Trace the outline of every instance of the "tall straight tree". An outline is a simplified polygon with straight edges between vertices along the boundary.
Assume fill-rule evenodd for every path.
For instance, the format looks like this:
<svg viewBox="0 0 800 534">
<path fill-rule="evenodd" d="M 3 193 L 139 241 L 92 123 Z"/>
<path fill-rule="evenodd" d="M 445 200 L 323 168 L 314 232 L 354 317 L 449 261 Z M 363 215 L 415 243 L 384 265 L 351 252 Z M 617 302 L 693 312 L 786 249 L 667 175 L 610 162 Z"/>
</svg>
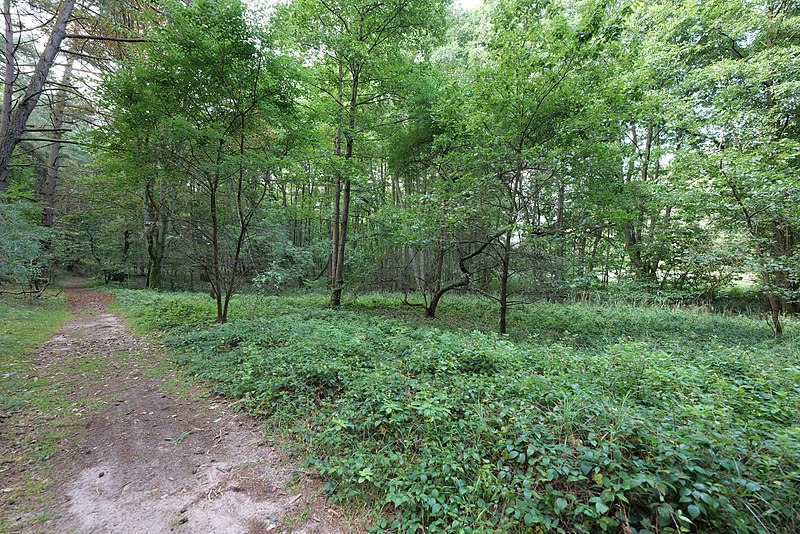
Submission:
<svg viewBox="0 0 800 534">
<path fill-rule="evenodd" d="M 445 19 L 446 0 L 388 0 L 377 2 L 373 0 L 297 0 L 291 3 L 285 15 L 299 40 L 297 44 L 313 67 L 314 75 L 312 84 L 322 97 L 321 105 L 333 137 L 331 248 L 330 276 L 331 280 L 331 306 L 339 307 L 344 283 L 344 269 L 353 183 L 358 177 L 357 144 L 370 134 L 368 111 L 381 103 L 402 95 L 401 78 L 412 73 L 415 65 L 427 47 L 429 38 Z"/>
<path fill-rule="evenodd" d="M 69 56 L 61 78 L 60 87 L 55 96 L 55 100 L 52 110 L 52 122 L 53 132 L 51 145 L 48 150 L 47 177 L 43 189 L 43 197 L 45 204 L 42 220 L 43 227 L 53 227 L 56 201 L 56 190 L 58 185 L 61 162 L 62 145 L 68 96 L 68 89 L 71 83 L 74 58 Z"/>
</svg>

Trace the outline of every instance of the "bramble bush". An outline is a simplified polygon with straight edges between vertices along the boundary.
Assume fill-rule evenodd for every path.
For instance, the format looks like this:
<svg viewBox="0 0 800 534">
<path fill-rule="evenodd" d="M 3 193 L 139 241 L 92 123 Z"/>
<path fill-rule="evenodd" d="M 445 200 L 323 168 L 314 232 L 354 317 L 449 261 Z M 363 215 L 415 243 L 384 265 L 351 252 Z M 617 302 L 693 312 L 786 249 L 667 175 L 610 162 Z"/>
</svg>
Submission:
<svg viewBox="0 0 800 534">
<path fill-rule="evenodd" d="M 517 339 L 479 332 L 437 328 L 432 323 L 381 317 L 372 311 L 315 309 L 310 298 L 271 300 L 258 318 L 214 326 L 199 320 L 203 313 L 190 295 L 161 295 L 150 297 L 122 291 L 120 301 L 135 317 L 161 317 L 150 326 L 169 329 L 165 338 L 188 368 L 246 409 L 293 433 L 334 499 L 353 499 L 377 503 L 374 531 L 527 532 L 800 532 L 800 372 L 794 323 L 783 341 L 770 338 L 768 329 L 757 321 L 646 308 L 605 308 L 577 305 L 535 304 L 515 312 L 527 335 Z"/>
</svg>

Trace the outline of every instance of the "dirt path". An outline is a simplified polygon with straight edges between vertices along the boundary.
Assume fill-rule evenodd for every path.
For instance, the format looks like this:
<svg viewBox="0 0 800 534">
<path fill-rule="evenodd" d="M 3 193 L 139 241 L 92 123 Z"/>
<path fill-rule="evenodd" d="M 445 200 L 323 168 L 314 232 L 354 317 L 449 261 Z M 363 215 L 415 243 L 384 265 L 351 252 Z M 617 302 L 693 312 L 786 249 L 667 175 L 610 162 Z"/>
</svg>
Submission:
<svg viewBox="0 0 800 534">
<path fill-rule="evenodd" d="M 132 334 L 120 318 L 107 310 L 108 295 L 83 289 L 73 282 L 64 287 L 74 318 L 41 349 L 37 370 L 56 383 L 71 384 L 67 395 L 83 406 L 85 426 L 51 460 L 62 474 L 55 504 L 47 522 L 34 526 L 34 531 L 139 533 L 156 532 L 227 533 L 294 532 L 352 532 L 325 503 L 315 484 L 281 463 L 273 446 L 264 438 L 255 419 L 231 411 L 224 402 L 214 398 L 201 398 L 195 393 L 176 395 L 164 391 L 170 380 L 163 376 L 163 357 Z M 62 375 L 75 367 L 66 364 L 77 356 L 83 358 L 79 367 L 83 371 L 77 382 Z M 161 372 L 152 372 L 160 365 Z"/>
</svg>

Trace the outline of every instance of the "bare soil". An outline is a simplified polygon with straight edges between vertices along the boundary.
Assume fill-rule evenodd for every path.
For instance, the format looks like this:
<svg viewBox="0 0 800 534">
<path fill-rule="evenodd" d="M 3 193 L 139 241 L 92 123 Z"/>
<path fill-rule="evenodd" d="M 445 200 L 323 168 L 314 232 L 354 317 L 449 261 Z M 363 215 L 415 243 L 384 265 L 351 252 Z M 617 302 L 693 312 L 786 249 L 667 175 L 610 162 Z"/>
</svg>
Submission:
<svg viewBox="0 0 800 534">
<path fill-rule="evenodd" d="M 255 419 L 230 409 L 225 401 L 203 392 L 202 386 L 184 384 L 177 395 L 166 386 L 174 383 L 174 375 L 166 376 L 165 356 L 132 333 L 121 318 L 107 309 L 111 296 L 82 288 L 75 280 L 63 286 L 74 318 L 40 349 L 36 372 L 67 388 L 66 395 L 75 401 L 77 431 L 61 444 L 62 450 L 45 461 L 53 463 L 52 480 L 58 481 L 49 490 L 55 498 L 45 502 L 46 519 L 29 523 L 17 518 L 25 531 L 45 532 L 182 533 L 258 533 L 265 532 L 338 533 L 362 531 L 342 520 L 340 513 L 325 502 L 318 483 L 284 462 Z M 80 357 L 83 371 L 77 378 L 69 361 Z"/>
</svg>

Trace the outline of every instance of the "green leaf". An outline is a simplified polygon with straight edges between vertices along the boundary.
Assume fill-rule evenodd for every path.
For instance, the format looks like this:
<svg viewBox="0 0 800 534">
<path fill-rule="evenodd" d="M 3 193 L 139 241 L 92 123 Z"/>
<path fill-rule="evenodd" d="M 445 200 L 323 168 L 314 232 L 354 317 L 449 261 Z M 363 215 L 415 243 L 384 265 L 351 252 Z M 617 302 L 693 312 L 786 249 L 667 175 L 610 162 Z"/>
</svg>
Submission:
<svg viewBox="0 0 800 534">
<path fill-rule="evenodd" d="M 604 503 L 602 501 L 598 500 L 595 504 L 596 509 L 600 514 L 604 514 L 608 512 L 610 508 Z"/>
</svg>

